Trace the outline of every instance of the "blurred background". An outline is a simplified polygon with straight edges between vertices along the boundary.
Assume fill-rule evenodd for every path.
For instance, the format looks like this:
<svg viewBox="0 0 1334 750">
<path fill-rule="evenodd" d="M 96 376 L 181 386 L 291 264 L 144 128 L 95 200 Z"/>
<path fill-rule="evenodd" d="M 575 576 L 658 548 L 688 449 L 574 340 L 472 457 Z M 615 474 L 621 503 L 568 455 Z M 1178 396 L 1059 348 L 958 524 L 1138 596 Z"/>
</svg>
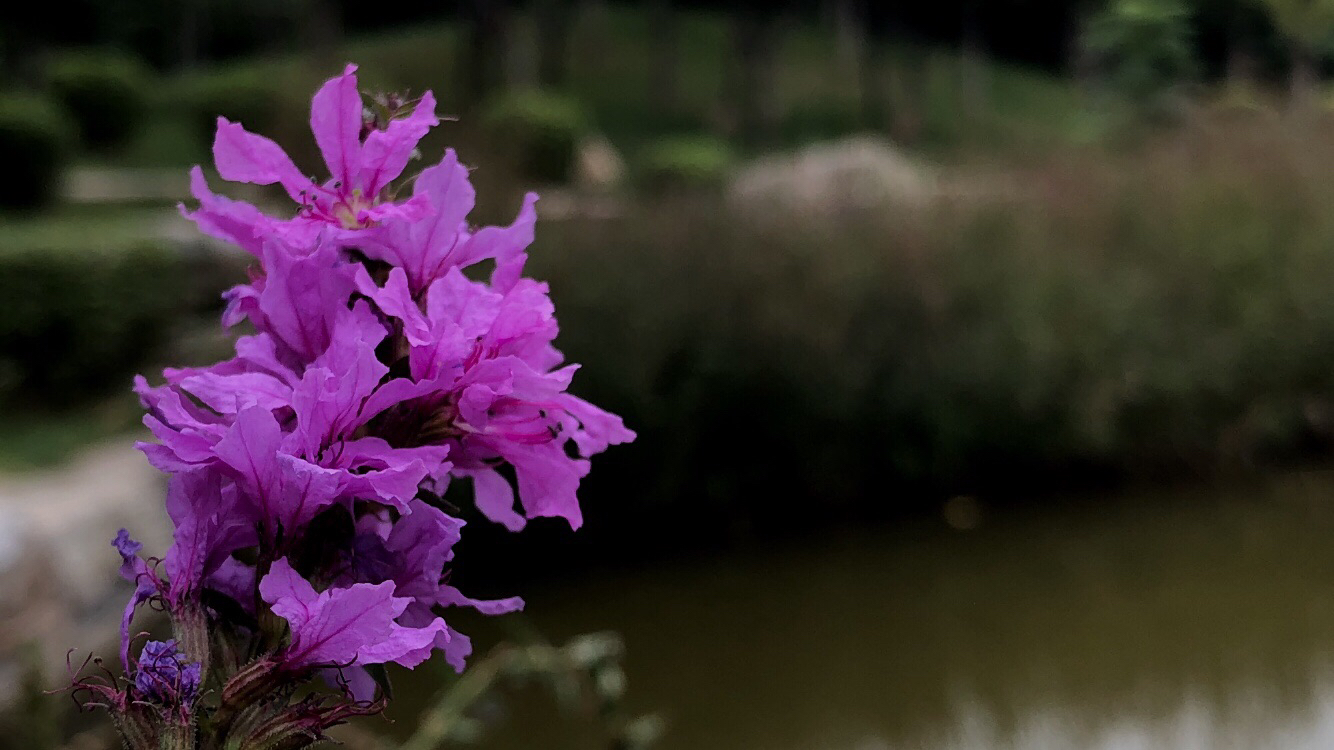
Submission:
<svg viewBox="0 0 1334 750">
<path fill-rule="evenodd" d="M 355 60 L 368 91 L 434 91 L 449 120 L 422 147 L 429 161 L 450 145 L 475 169 L 479 223 L 510 222 L 526 188 L 543 193 L 530 273 L 550 281 L 578 394 L 623 415 L 640 440 L 599 457 L 581 492 L 588 524 L 579 534 L 540 521 L 518 536 L 473 522 L 453 574 L 471 593 L 528 597 L 526 616 L 458 624 L 477 636 L 479 658 L 498 642 L 537 644 L 608 629 L 625 639 L 622 666 L 553 680 L 505 672 L 462 711 L 449 745 L 492 749 L 654 747 L 753 750 L 1009 748 L 1324 748 L 1334 745 L 1334 95 L 1334 3 L 1329 0 L 714 0 L 423 0 L 367 6 L 342 0 L 73 0 L 29 5 L 0 24 L 0 698 L 0 748 L 109 748 L 92 720 L 35 691 L 63 684 L 66 648 L 110 643 L 124 598 L 108 539 L 124 524 L 166 548 L 161 480 L 131 447 L 140 434 L 130 375 L 223 357 L 231 339 L 217 328 L 220 291 L 243 279 L 248 258 L 203 239 L 176 213 L 190 164 L 206 164 L 217 114 L 278 139 L 310 174 L 321 172 L 305 118 L 314 86 Z M 400 676 L 391 722 L 367 721 L 344 738 L 359 748 L 409 734 L 435 694 L 460 679 L 438 663 Z M 232 193 L 264 204 L 264 189 Z"/>
</svg>

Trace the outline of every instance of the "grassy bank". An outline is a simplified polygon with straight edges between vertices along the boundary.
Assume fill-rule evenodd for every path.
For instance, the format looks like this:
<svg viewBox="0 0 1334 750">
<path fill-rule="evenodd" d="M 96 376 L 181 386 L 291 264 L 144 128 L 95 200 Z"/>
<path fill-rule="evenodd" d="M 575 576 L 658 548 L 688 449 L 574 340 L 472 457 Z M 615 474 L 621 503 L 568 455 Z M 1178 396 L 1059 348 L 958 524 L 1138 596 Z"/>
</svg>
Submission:
<svg viewBox="0 0 1334 750">
<path fill-rule="evenodd" d="M 1119 478 L 1211 475 L 1325 457 L 1334 432 L 1334 216 L 1334 141 L 1319 123 L 1209 120 L 1194 123 L 1132 155 L 1070 149 L 1028 169 L 1007 171 L 1000 188 L 919 208 L 850 213 L 804 227 L 769 226 L 707 201 L 651 205 L 619 221 L 549 224 L 539 234 L 533 270 L 553 283 L 567 354 L 586 365 L 576 380 L 578 390 L 625 415 L 642 437 L 595 472 L 588 491 L 591 519 L 612 518 L 661 531 L 692 526 L 706 508 L 711 529 L 765 524 L 777 530 L 842 511 L 891 511 L 957 493 L 1027 492 Z"/>
<path fill-rule="evenodd" d="M 241 266 L 214 254 L 168 239 L 163 229 L 175 216 L 166 208 L 64 207 L 38 217 L 7 216 L 0 219 L 0 298 L 5 302 L 0 318 L 0 469 L 16 469 L 57 463 L 87 443 L 119 432 L 138 421 L 129 391 L 130 376 L 151 361 L 160 361 L 166 348 L 180 349 L 178 342 L 199 314 L 213 315 L 220 306 L 219 291 L 234 282 Z"/>
</svg>

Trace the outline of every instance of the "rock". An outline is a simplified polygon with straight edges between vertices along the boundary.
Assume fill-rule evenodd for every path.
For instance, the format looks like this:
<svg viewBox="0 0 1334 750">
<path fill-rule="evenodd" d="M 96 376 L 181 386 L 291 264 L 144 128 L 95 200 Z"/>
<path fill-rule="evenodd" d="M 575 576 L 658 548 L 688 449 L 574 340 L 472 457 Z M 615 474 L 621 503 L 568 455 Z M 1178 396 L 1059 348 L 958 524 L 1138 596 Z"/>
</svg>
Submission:
<svg viewBox="0 0 1334 750">
<path fill-rule="evenodd" d="M 791 153 L 763 157 L 742 168 L 731 181 L 728 190 L 729 204 L 742 215 L 754 218 L 801 221 L 835 218 L 848 212 L 898 205 L 917 206 L 929 200 L 937 191 L 937 181 L 933 172 L 904 154 L 887 141 L 873 136 L 857 136 L 841 140 L 812 145 Z"/>
<path fill-rule="evenodd" d="M 613 188 L 624 182 L 627 171 L 625 161 L 617 149 L 605 138 L 598 136 L 585 139 L 579 144 L 575 160 L 575 183 L 579 188 L 597 190 Z"/>
<path fill-rule="evenodd" d="M 76 648 L 79 662 L 91 649 L 113 661 L 116 654 L 119 616 L 132 588 L 118 577 L 120 559 L 110 544 L 119 528 L 128 528 L 150 554 L 162 555 L 170 541 L 170 525 L 164 509 L 164 481 L 129 441 L 122 440 L 95 447 L 67 466 L 56 470 L 0 477 L 0 704 L 10 701 L 25 663 L 24 650 L 38 647 L 47 682 L 55 686 L 64 679 L 67 653 Z"/>
<path fill-rule="evenodd" d="M 104 168 L 83 166 L 72 169 L 66 176 L 64 183 L 64 196 L 67 201 L 75 203 L 125 203 L 179 200 L 189 196 L 189 173 L 183 169 Z"/>
</svg>

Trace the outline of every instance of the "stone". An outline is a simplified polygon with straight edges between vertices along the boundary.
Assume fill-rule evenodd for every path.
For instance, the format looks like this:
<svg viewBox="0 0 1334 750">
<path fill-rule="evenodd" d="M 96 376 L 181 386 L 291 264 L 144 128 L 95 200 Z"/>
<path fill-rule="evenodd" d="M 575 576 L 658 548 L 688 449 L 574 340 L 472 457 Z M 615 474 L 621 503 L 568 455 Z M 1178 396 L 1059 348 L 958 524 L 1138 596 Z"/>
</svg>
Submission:
<svg viewBox="0 0 1334 750">
<path fill-rule="evenodd" d="M 600 136 L 582 139 L 578 147 L 575 160 L 575 184 L 584 190 L 604 190 L 616 187 L 624 182 L 627 171 L 625 162 L 619 151 L 606 139 Z"/>
<path fill-rule="evenodd" d="M 145 553 L 161 555 L 170 543 L 170 525 L 164 509 L 165 480 L 126 439 L 121 439 L 93 447 L 69 464 L 56 469 L 0 477 L 0 705 L 10 702 L 25 665 L 25 652 L 36 646 L 46 682 L 54 687 L 66 680 L 66 658 L 72 648 L 76 665 L 92 650 L 114 663 L 117 652 L 119 617 L 132 588 L 117 575 L 121 559 L 110 544 L 119 528 L 126 528 L 145 545 Z"/>
<path fill-rule="evenodd" d="M 835 218 L 845 213 L 894 206 L 918 207 L 937 194 L 937 178 L 932 170 L 906 155 L 889 142 L 877 136 L 855 136 L 845 139 L 808 146 L 794 152 L 761 157 L 738 171 L 728 186 L 728 203 L 742 217 L 799 222 Z"/>
</svg>

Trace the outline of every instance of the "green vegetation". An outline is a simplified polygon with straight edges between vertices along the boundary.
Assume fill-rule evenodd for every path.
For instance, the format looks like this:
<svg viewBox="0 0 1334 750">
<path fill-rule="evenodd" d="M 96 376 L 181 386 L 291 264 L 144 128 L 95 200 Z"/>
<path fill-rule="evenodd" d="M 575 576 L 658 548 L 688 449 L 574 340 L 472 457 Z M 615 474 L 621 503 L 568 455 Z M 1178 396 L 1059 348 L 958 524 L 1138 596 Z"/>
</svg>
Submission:
<svg viewBox="0 0 1334 750">
<path fill-rule="evenodd" d="M 659 90 L 652 55 L 656 31 L 641 11 L 613 6 L 596 14 L 582 14 L 572 29 L 568 82 L 559 92 L 502 94 L 476 109 L 460 97 L 464 75 L 457 67 L 463 35 L 457 25 L 439 24 L 347 40 L 336 58 L 358 61 L 367 90 L 435 90 L 442 113 L 458 113 L 461 122 L 446 127 L 450 143 L 471 142 L 500 154 L 508 147 L 484 123 L 498 109 L 561 130 L 595 127 L 622 149 L 632 153 L 665 136 L 708 135 L 733 140 L 727 109 L 732 98 L 726 73 L 732 56 L 727 17 L 703 12 L 679 12 L 672 95 Z M 1057 143 L 1085 142 L 1099 133 L 1073 83 L 1002 63 L 984 63 L 981 73 L 982 102 L 971 102 L 959 55 L 897 43 L 878 56 L 890 131 L 899 141 L 941 154 L 974 151 L 1031 150 Z M 179 137 L 165 144 L 183 165 L 205 158 L 217 110 L 300 150 L 310 141 L 303 131 L 310 88 L 334 71 L 295 56 L 272 56 L 178 75 L 167 82 L 155 120 L 181 120 L 181 102 L 189 104 L 189 130 L 199 133 L 194 148 L 179 148 Z M 865 127 L 858 76 L 840 61 L 831 33 L 810 24 L 783 27 L 772 78 L 775 115 L 770 143 L 789 145 L 856 132 Z M 520 13 L 515 19 L 513 45 L 534 44 L 533 19 Z M 298 162 L 315 168 L 311 153 L 298 153 Z M 155 125 L 175 134 L 181 126 Z M 166 162 L 162 157 L 144 154 L 153 163 Z"/>
<path fill-rule="evenodd" d="M 478 122 L 515 159 L 513 166 L 522 177 L 546 183 L 566 183 L 571 177 L 579 141 L 588 130 L 586 118 L 576 101 L 567 97 L 537 90 L 525 90 L 502 95 L 484 107 Z"/>
<path fill-rule="evenodd" d="M 0 209 L 31 209 L 47 205 L 55 199 L 59 190 L 62 171 L 67 161 L 72 137 L 58 111 L 43 99 L 26 95 L 14 94 L 0 97 L 0 163 L 5 163 L 6 177 L 0 184 Z"/>
<path fill-rule="evenodd" d="M 946 175 L 943 193 L 962 197 L 857 213 L 843 210 L 826 221 L 771 226 L 710 201 L 656 204 L 616 222 L 548 223 L 538 235 L 534 272 L 550 279 L 563 322 L 562 349 L 584 365 L 578 391 L 622 414 L 642 435 L 614 464 L 626 475 L 599 480 L 589 489 L 600 514 L 672 508 L 681 500 L 753 519 L 774 516 L 774 503 L 790 502 L 804 514 L 839 506 L 905 502 L 885 495 L 886 488 L 929 488 L 950 492 L 1020 486 L 1030 490 L 1074 480 L 1292 460 L 1334 440 L 1334 297 L 1334 222 L 1327 208 L 1334 192 L 1334 142 L 1315 129 L 1264 121 L 1200 124 L 1132 155 L 1066 150 L 1038 167 L 1008 172 L 1002 180 Z M 645 495 L 630 505 L 619 495 L 632 476 Z"/>
<path fill-rule="evenodd" d="M 705 136 L 667 138 L 649 145 L 639 156 L 637 167 L 640 183 L 651 191 L 674 191 L 694 189 L 716 189 L 722 187 L 736 163 L 736 155 L 727 143 L 719 139 Z"/>
<path fill-rule="evenodd" d="M 65 53 L 48 67 L 47 76 L 52 95 L 71 116 L 77 128 L 82 145 L 94 151 L 106 151 L 123 146 L 141 129 L 149 114 L 150 74 L 138 60 L 122 54 L 91 52 Z"/>
<path fill-rule="evenodd" d="M 188 120 L 189 126 L 205 153 L 212 143 L 218 118 L 222 117 L 241 123 L 253 132 L 272 133 L 283 121 L 284 107 L 291 103 L 283 91 L 283 80 L 260 70 L 241 69 L 201 78 L 190 87 L 181 87 L 179 99 L 164 103 L 169 109 L 182 111 Z"/>
<path fill-rule="evenodd" d="M 1106 82 L 1110 89 L 1128 104 L 1150 114 L 1161 114 L 1172 105 L 1171 96 L 1194 76 L 1196 65 L 1192 43 L 1189 8 L 1177 0 L 1113 0 L 1091 23 L 1085 35 L 1085 45 L 1103 71 Z"/>
<path fill-rule="evenodd" d="M 910 206 L 846 211 L 807 226 L 769 226 L 720 201 L 717 188 L 741 152 L 726 127 L 727 20 L 704 12 L 681 15 L 675 97 L 656 96 L 649 54 L 654 29 L 636 12 L 614 7 L 575 25 L 567 85 L 559 91 L 517 90 L 467 110 L 450 75 L 462 35 L 450 25 L 351 40 L 339 52 L 361 63 L 366 89 L 436 89 L 442 113 L 465 111 L 462 124 L 446 123 L 422 151 L 457 144 L 466 162 L 501 165 L 491 153 L 513 152 L 522 181 L 502 168 L 479 169 L 480 221 L 507 220 L 519 185 L 565 179 L 577 134 L 594 125 L 629 153 L 639 183 L 663 193 L 615 220 L 545 221 L 534 257 L 535 273 L 552 278 L 571 358 L 588 363 L 579 390 L 625 415 L 643 436 L 620 463 L 652 489 L 641 502 L 666 506 L 689 494 L 729 506 L 772 495 L 837 504 L 878 497 L 880 482 L 939 488 L 1053 480 L 1095 466 L 1112 472 L 1297 454 L 1322 433 L 1323 393 L 1334 392 L 1321 357 L 1334 355 L 1334 311 L 1320 283 L 1334 272 L 1334 224 L 1324 213 L 1334 185 L 1316 166 L 1334 164 L 1334 149 L 1315 131 L 1249 110 L 1187 122 L 1181 130 L 1113 151 L 1091 146 L 1114 119 L 1086 108 L 1074 85 L 1004 65 L 983 65 L 981 101 L 971 98 L 959 57 L 901 43 L 882 51 L 890 134 L 947 163 L 940 192 Z M 179 291 L 183 261 L 141 241 L 141 220 L 81 214 L 0 227 L 1 291 L 22 302 L 4 317 L 5 389 L 54 392 L 85 377 L 104 385 L 122 381 L 181 314 L 205 297 Z M 284 143 L 303 166 L 318 171 L 304 116 L 310 84 L 330 73 L 296 58 L 277 57 L 180 75 L 167 82 L 148 131 L 125 152 L 146 154 L 152 137 L 183 162 L 201 160 L 218 110 Z M 812 26 L 785 28 L 773 76 L 778 144 L 856 131 L 863 123 L 860 83 L 842 69 L 830 35 Z M 240 278 L 231 268 L 199 285 L 213 293 Z M 532 22 L 520 16 L 514 43 L 531 42 Z M 39 356 L 56 340 L 70 352 Z M 734 425 L 747 439 L 724 434 L 716 425 Z M 151 277 L 154 290 L 129 286 Z"/>
<path fill-rule="evenodd" d="M 179 249 L 158 238 L 164 218 L 160 212 L 61 212 L 40 219 L 10 220 L 0 226 L 0 297 L 5 300 L 5 314 L 0 317 L 0 394 L 6 401 L 68 406 L 111 388 L 123 389 L 130 373 L 167 340 L 185 312 L 212 305 L 217 288 L 202 289 L 209 284 L 190 277 L 194 262 Z"/>
<path fill-rule="evenodd" d="M 11 472 L 54 467 L 71 458 L 88 445 L 126 432 L 140 425 L 142 411 L 136 399 L 127 392 L 106 401 L 53 411 L 49 408 L 28 409 L 10 408 L 0 420 L 0 471 Z"/>
</svg>

